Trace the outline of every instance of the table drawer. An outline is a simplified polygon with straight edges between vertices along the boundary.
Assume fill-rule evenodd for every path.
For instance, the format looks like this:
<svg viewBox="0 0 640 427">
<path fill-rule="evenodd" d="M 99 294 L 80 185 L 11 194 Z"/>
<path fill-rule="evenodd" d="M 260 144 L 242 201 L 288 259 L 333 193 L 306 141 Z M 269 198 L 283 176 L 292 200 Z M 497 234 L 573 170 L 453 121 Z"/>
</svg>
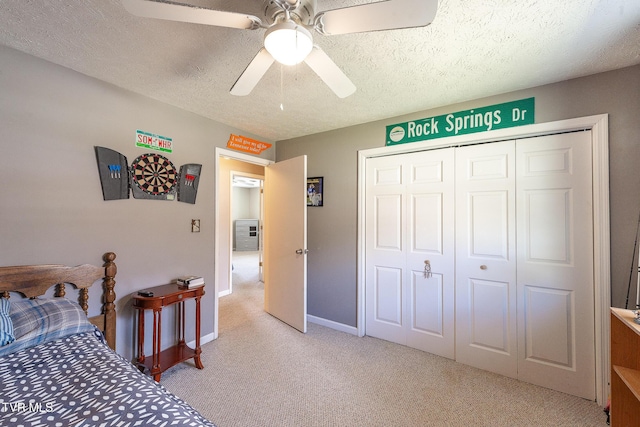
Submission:
<svg viewBox="0 0 640 427">
<path fill-rule="evenodd" d="M 193 291 L 191 290 L 186 290 L 183 292 L 178 293 L 166 296 L 165 296 L 163 305 L 165 306 L 179 302 L 183 301 L 184 300 L 193 296 Z"/>
</svg>

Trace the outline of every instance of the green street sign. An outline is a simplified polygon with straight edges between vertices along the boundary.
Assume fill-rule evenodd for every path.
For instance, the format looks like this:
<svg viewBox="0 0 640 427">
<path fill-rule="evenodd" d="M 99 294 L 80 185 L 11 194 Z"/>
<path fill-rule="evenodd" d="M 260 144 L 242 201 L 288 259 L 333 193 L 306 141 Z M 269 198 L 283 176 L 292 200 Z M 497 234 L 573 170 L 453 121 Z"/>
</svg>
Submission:
<svg viewBox="0 0 640 427">
<path fill-rule="evenodd" d="M 535 114 L 535 97 L 525 99 L 438 116 L 386 126 L 386 146 L 422 141 L 440 138 L 488 131 L 525 125 L 534 124 Z"/>
</svg>

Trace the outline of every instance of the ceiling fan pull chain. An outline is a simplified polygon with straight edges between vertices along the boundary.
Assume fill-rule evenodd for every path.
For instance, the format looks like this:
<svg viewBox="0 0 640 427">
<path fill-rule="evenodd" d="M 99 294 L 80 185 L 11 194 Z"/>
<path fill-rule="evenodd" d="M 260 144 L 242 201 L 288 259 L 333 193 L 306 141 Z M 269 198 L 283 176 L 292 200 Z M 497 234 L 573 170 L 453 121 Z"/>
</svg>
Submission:
<svg viewBox="0 0 640 427">
<path fill-rule="evenodd" d="M 283 79 L 284 81 L 283 75 L 284 69 L 284 65 L 280 64 L 280 77 L 281 83 L 280 81 L 281 87 L 281 102 L 280 107 L 281 111 L 284 111 L 284 105 L 283 86 Z"/>
</svg>

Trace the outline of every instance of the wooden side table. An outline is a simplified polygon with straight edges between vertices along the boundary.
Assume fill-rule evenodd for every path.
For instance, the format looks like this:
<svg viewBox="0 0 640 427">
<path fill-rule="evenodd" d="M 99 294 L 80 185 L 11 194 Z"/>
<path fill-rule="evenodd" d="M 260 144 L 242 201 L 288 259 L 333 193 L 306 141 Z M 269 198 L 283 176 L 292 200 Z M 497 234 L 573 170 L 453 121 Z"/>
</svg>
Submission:
<svg viewBox="0 0 640 427">
<path fill-rule="evenodd" d="M 143 296 L 137 293 L 133 295 L 133 305 L 138 311 L 138 348 L 137 365 L 142 372 L 148 370 L 153 379 L 159 382 L 163 372 L 179 363 L 193 358 L 198 369 L 204 369 L 201 361 L 200 332 L 200 307 L 201 297 L 205 294 L 204 286 L 193 288 L 181 287 L 175 284 L 168 284 L 147 289 L 145 290 L 152 292 L 154 296 Z M 162 319 L 162 308 L 173 304 L 177 304 L 176 318 L 178 335 L 178 344 L 161 351 Z M 195 330 L 195 349 L 191 349 L 185 342 L 185 315 L 184 302 L 189 299 L 195 299 L 196 309 Z M 145 310 L 153 310 L 153 344 L 151 357 L 147 358 L 144 353 Z"/>
</svg>

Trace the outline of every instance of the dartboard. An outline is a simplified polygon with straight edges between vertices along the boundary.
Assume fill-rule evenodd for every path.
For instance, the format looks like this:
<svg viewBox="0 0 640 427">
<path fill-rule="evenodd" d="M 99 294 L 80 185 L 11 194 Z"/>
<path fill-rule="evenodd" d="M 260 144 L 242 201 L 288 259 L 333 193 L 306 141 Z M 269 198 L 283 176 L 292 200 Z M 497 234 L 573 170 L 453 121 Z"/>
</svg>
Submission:
<svg viewBox="0 0 640 427">
<path fill-rule="evenodd" d="M 158 154 L 151 153 L 141 155 L 134 160 L 131 167 L 132 181 L 139 189 L 148 194 L 153 195 L 160 195 L 170 193 L 174 188 L 178 181 L 178 174 L 173 164 L 168 159 L 163 156 Z"/>
</svg>

